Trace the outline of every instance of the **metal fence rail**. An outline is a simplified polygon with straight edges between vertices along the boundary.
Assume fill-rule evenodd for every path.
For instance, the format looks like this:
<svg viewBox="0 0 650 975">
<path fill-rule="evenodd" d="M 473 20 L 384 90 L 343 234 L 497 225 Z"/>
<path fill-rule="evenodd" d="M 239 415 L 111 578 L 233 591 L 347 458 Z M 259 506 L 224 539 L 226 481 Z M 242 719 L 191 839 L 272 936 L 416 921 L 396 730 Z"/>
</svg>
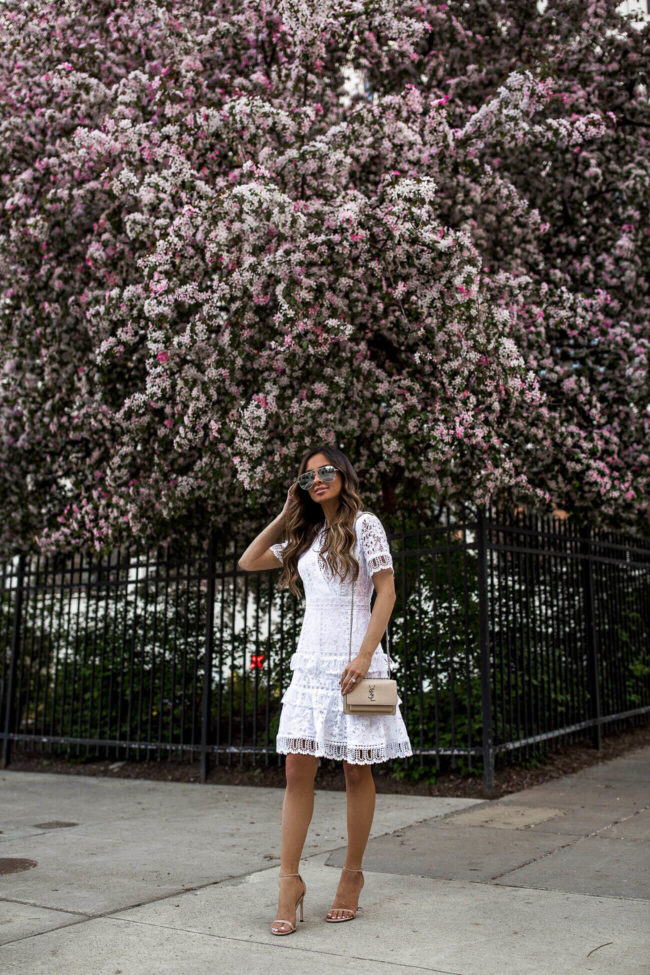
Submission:
<svg viewBox="0 0 650 975">
<path fill-rule="evenodd" d="M 0 736 L 3 767 L 9 763 L 12 748 L 59 749 L 70 755 L 118 758 L 179 756 L 200 761 L 203 781 L 210 762 L 280 762 L 274 746 L 282 694 L 290 679 L 290 659 L 298 638 L 304 604 L 277 587 L 278 573 L 244 573 L 236 563 L 248 540 L 235 540 L 220 549 L 213 538 L 205 549 L 140 551 L 119 549 L 103 560 L 85 552 L 53 557 L 22 555 L 0 567 Z M 385 522 L 393 552 L 397 599 L 386 637 L 397 671 L 403 712 L 417 761 L 481 769 L 490 788 L 497 756 L 539 749 L 556 738 L 589 734 L 598 748 L 604 725 L 640 720 L 650 712 L 650 541 L 614 533 L 579 531 L 573 524 L 533 513 L 463 507 L 444 511 L 444 520 L 430 525 Z"/>
</svg>

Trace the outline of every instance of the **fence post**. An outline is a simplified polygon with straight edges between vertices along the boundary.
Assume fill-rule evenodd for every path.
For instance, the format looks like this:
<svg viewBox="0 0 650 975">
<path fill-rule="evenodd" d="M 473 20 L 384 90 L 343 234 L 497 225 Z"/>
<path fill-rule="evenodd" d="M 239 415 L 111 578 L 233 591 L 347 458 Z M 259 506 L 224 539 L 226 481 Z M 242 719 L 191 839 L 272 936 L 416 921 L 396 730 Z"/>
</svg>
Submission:
<svg viewBox="0 0 650 975">
<path fill-rule="evenodd" d="M 204 681 L 203 692 L 201 738 L 200 781 L 204 784 L 207 780 L 208 766 L 208 750 L 210 734 L 211 693 L 213 660 L 214 620 L 215 576 L 216 567 L 215 552 L 216 542 L 214 529 L 209 536 L 207 559 L 206 611 L 205 630 Z"/>
<path fill-rule="evenodd" d="M 20 647 L 20 632 L 21 626 L 25 565 L 26 557 L 24 552 L 19 555 L 17 578 L 16 599 L 14 607 L 14 612 L 11 653 L 5 699 L 5 716 L 2 755 L 0 762 L 0 768 L 7 768 L 10 762 L 11 750 L 10 736 L 13 723 L 15 700 L 14 702 L 17 664 Z"/>
<path fill-rule="evenodd" d="M 492 716 L 490 642 L 487 573 L 487 550 L 488 544 L 486 510 L 482 505 L 477 511 L 477 538 L 479 621 L 479 637 L 481 684 L 482 728 L 482 741 L 484 776 L 484 786 L 489 793 L 494 789 L 494 756 Z"/>
<path fill-rule="evenodd" d="M 592 743 L 595 748 L 600 750 L 602 746 L 602 734 L 600 696 L 598 635 L 595 624 L 593 577 L 593 569 L 591 547 L 591 532 L 589 524 L 581 527 L 581 555 L 583 586 L 583 602 L 585 622 L 586 640 L 588 685 L 591 708 L 591 718 L 594 723 L 592 731 Z"/>
</svg>

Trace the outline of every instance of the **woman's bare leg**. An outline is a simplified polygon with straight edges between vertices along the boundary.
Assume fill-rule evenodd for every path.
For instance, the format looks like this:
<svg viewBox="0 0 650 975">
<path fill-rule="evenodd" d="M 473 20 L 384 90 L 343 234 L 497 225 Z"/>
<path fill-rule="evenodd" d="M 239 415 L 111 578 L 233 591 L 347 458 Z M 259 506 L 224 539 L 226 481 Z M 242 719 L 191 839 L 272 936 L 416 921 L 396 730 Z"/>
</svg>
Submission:
<svg viewBox="0 0 650 975">
<path fill-rule="evenodd" d="M 286 776 L 286 785 L 282 813 L 281 838 L 281 875 L 299 873 L 299 864 L 314 806 L 314 782 L 319 760 L 314 756 L 295 754 L 289 754 L 286 758 L 285 772 Z M 275 917 L 291 920 L 295 917 L 295 906 L 303 886 L 298 877 L 293 877 L 280 882 L 278 909 Z"/>
<path fill-rule="evenodd" d="M 374 815 L 376 793 L 371 765 L 352 765 L 343 762 L 346 781 L 348 845 L 345 865 L 349 869 L 342 872 L 333 906 L 327 917 L 342 916 L 342 912 L 336 908 L 355 909 L 363 882 L 361 874 L 352 872 L 361 868 L 364 854 L 368 840 Z"/>
</svg>

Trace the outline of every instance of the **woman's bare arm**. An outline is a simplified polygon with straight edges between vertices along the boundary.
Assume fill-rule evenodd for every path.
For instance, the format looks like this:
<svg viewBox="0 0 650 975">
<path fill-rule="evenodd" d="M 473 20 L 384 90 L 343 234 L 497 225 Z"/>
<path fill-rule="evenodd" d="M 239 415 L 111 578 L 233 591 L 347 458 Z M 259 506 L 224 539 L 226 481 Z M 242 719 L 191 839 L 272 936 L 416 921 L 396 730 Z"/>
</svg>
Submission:
<svg viewBox="0 0 650 975">
<path fill-rule="evenodd" d="M 261 571 L 279 568 L 281 563 L 270 549 L 270 546 L 282 540 L 284 535 L 286 513 L 290 503 L 295 485 L 291 485 L 288 491 L 286 500 L 282 512 L 260 532 L 245 550 L 238 561 L 238 566 L 246 571 Z"/>
<path fill-rule="evenodd" d="M 247 571 L 258 571 L 279 568 L 281 564 L 270 549 L 271 545 L 283 540 L 285 516 L 281 513 L 259 533 L 246 549 L 238 561 L 238 566 Z"/>
<path fill-rule="evenodd" d="M 374 573 L 372 577 L 376 592 L 376 596 L 367 630 L 358 653 L 367 657 L 369 667 L 374 650 L 378 646 L 386 631 L 396 599 L 393 573 L 392 569 L 383 569 Z"/>
<path fill-rule="evenodd" d="M 372 577 L 376 592 L 376 596 L 368 625 L 367 630 L 358 653 L 345 667 L 340 679 L 340 683 L 343 695 L 353 688 L 352 676 L 357 680 L 365 676 L 369 668 L 374 651 L 385 634 L 396 600 L 393 569 L 383 569 L 373 573 Z"/>
</svg>

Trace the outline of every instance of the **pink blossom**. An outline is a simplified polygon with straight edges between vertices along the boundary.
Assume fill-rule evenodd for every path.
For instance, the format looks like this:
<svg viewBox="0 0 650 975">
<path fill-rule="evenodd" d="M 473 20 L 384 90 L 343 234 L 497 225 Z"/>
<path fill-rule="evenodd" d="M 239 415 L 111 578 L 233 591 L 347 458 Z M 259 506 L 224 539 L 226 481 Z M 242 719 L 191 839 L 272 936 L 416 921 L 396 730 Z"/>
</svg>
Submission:
<svg viewBox="0 0 650 975">
<path fill-rule="evenodd" d="M 158 4 L 155 18 L 140 0 L 123 0 L 97 31 L 95 3 L 72 4 L 39 3 L 27 30 L 24 15 L 4 19 L 0 40 L 0 123 L 9 179 L 0 186 L 3 381 L 0 385 L 2 501 L 1 543 L 8 554 L 35 543 L 44 549 L 107 545 L 181 524 L 190 512 L 203 511 L 204 525 L 253 527 L 252 483 L 258 510 L 271 509 L 306 443 L 316 436 L 355 446 L 353 461 L 364 473 L 363 504 L 380 506 L 396 470 L 409 468 L 408 491 L 395 479 L 395 505 L 414 510 L 423 499 L 476 501 L 493 493 L 585 510 L 594 521 L 637 527 L 646 523 L 650 493 L 647 400 L 650 319 L 645 272 L 650 260 L 643 168 L 648 149 L 638 71 L 643 40 L 608 3 L 589 6 L 589 31 L 548 31 L 548 15 L 531 8 L 525 38 L 537 61 L 522 65 L 515 32 L 500 30 L 501 6 L 358 4 L 352 27 L 346 4 L 284 4 L 271 14 L 261 5 Z M 26 495 L 25 472 L 36 462 L 49 472 L 47 482 Z M 489 71 L 477 70 L 476 48 L 490 36 Z M 616 48 L 616 71 L 605 70 L 593 52 Z M 355 63 L 351 98 L 342 97 L 341 70 Z M 225 21 L 230 26 L 226 43 L 214 45 Z M 356 35 L 355 62 L 349 62 L 351 28 Z M 631 124 L 616 125 L 623 108 Z"/>
</svg>

